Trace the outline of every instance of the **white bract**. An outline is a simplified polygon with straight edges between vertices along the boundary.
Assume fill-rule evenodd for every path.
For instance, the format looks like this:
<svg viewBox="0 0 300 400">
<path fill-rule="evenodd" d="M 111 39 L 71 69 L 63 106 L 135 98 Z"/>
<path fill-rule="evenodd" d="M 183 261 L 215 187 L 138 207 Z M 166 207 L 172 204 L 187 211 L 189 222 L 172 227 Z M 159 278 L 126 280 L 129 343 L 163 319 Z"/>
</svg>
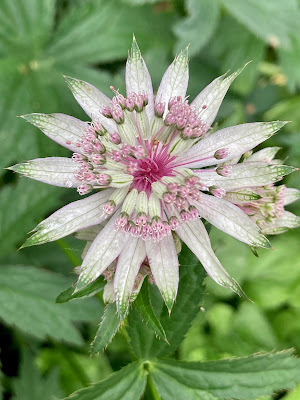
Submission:
<svg viewBox="0 0 300 400">
<path fill-rule="evenodd" d="M 30 114 L 22 117 L 37 126 L 49 137 L 73 152 L 72 158 L 53 157 L 33 160 L 15 165 L 11 169 L 33 179 L 61 187 L 76 188 L 82 196 L 94 191 L 89 197 L 67 205 L 40 223 L 23 247 L 55 240 L 78 231 L 80 237 L 88 240 L 76 290 L 83 288 L 102 274 L 108 282 L 105 292 L 105 299 L 116 300 L 120 318 L 126 317 L 129 301 L 136 296 L 146 275 L 150 275 L 150 281 L 157 285 L 170 311 L 176 298 L 179 278 L 178 249 L 179 237 L 199 259 L 209 275 L 219 284 L 243 295 L 241 288 L 227 273 L 212 250 L 209 237 L 200 218 L 204 218 L 211 224 L 251 246 L 271 247 L 263 233 L 277 233 L 300 224 L 298 218 L 282 208 L 300 196 L 296 190 L 273 184 L 295 169 L 272 160 L 278 148 L 262 150 L 252 155 L 248 152 L 280 129 L 285 122 L 251 123 L 230 127 L 211 133 L 210 129 L 229 86 L 241 72 L 243 68 L 231 75 L 218 77 L 189 104 L 186 95 L 189 75 L 187 49 L 177 56 L 164 75 L 155 98 L 149 72 L 134 38 L 126 68 L 126 97 L 111 87 L 115 95 L 110 99 L 95 87 L 83 81 L 66 77 L 67 82 L 76 99 L 91 119 L 88 123 L 63 114 Z M 239 162 L 244 153 L 248 154 Z"/>
</svg>

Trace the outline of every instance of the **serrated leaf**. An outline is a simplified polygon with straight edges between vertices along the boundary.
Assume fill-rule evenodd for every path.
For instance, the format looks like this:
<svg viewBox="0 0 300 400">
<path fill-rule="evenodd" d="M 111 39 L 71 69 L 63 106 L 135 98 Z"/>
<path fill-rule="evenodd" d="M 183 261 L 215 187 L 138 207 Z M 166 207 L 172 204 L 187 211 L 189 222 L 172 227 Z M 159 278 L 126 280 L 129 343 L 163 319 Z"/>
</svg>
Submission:
<svg viewBox="0 0 300 400">
<path fill-rule="evenodd" d="M 0 234 L 1 238 L 0 247 L 0 256 L 7 254 L 11 249 L 16 249 L 26 237 L 26 233 L 34 227 L 50 210 L 57 205 L 59 190 L 56 188 L 41 184 L 36 184 L 24 178 L 15 185 L 7 186 L 0 191 L 0 208 L 3 210 L 13 210 L 13 212 L 3 212 L 0 217 Z M 63 193 L 62 189 L 59 193 Z"/>
<path fill-rule="evenodd" d="M 70 285 L 70 280 L 61 275 L 37 268 L 26 266 L 1 266 L 0 271 L 0 300 L 1 304 L 0 313 L 0 317 L 5 323 L 16 327 L 23 332 L 28 333 L 38 339 L 44 340 L 50 337 L 58 341 L 63 341 L 77 345 L 82 344 L 82 339 L 78 331 L 72 323 L 72 321 L 85 321 L 94 320 L 101 315 L 102 308 L 101 303 L 93 299 L 82 300 L 66 304 L 55 304 L 55 299 L 59 291 Z"/>
<path fill-rule="evenodd" d="M 89 284 L 89 285 L 82 289 L 77 290 L 79 291 L 74 292 L 76 286 L 72 286 L 60 293 L 56 299 L 56 303 L 64 303 L 74 299 L 81 298 L 90 297 L 94 295 L 103 289 L 105 285 L 105 282 L 103 276 L 100 276 L 99 278 Z"/>
<path fill-rule="evenodd" d="M 168 15 L 154 13 L 151 7 L 147 5 L 139 7 L 130 6 L 123 3 L 118 0 L 112 0 L 108 2 L 105 0 L 93 0 L 83 3 L 81 7 L 74 7 L 59 25 L 46 52 L 50 56 L 54 56 L 58 63 L 65 62 L 69 62 L 91 63 L 111 61 L 126 57 L 133 30 L 141 46 L 145 49 L 151 47 L 155 43 L 161 44 L 161 34 L 165 35 L 163 45 L 167 46 L 172 40 L 167 28 L 171 23 L 172 18 Z M 147 34 L 151 30 L 151 37 Z"/>
<path fill-rule="evenodd" d="M 215 397 L 209 397 L 209 395 L 224 399 L 244 399 L 255 398 L 265 395 L 270 395 L 276 390 L 290 388 L 300 381 L 300 359 L 292 357 L 292 351 L 285 351 L 278 353 L 271 353 L 251 356 L 249 357 L 200 363 L 196 362 L 192 363 L 180 362 L 174 360 L 166 361 L 159 361 L 151 363 L 150 370 L 151 376 L 160 395 L 166 400 L 172 400 L 176 398 L 186 398 L 187 392 L 191 398 L 197 400 L 204 400 L 208 394 L 208 400 Z"/>
<path fill-rule="evenodd" d="M 186 0 L 187 17 L 185 19 L 180 21 L 175 24 L 173 30 L 178 39 L 175 49 L 177 53 L 188 45 L 190 42 L 189 51 L 190 56 L 195 55 L 209 40 L 215 31 L 219 17 L 219 0 L 213 0 L 209 1 L 203 0 Z M 200 19 L 201 23 L 198 23 Z"/>
<path fill-rule="evenodd" d="M 0 40 L 3 53 L 11 53 L 12 48 L 25 56 L 28 51 L 32 54 L 34 54 L 47 38 L 51 30 L 54 18 L 55 8 L 55 0 L 26 0 L 25 2 L 22 0 L 15 0 L 13 3 L 9 0 L 2 0 L 0 6 Z"/>
<path fill-rule="evenodd" d="M 13 390 L 15 395 L 12 400 L 52 400 L 60 398 L 62 394 L 60 387 L 59 376 L 58 370 L 54 370 L 49 373 L 47 377 L 43 377 L 34 364 L 34 360 L 29 351 L 24 351 L 21 367 L 20 376 L 13 380 Z"/>
<path fill-rule="evenodd" d="M 69 397 L 65 398 L 64 400 L 70 399 L 75 400 L 139 400 L 145 388 L 146 382 L 146 377 L 147 373 L 143 366 L 143 364 L 139 362 L 135 362 L 128 365 L 121 370 L 114 373 L 107 378 L 84 389 L 82 389 L 74 393 Z"/>
<path fill-rule="evenodd" d="M 144 323 L 154 331 L 154 332 L 159 338 L 168 342 L 165 332 L 160 322 L 155 314 L 150 301 L 149 286 L 148 280 L 144 281 L 144 282 L 139 294 L 133 304 L 133 305 L 137 310 L 140 314 L 142 318 Z"/>
<path fill-rule="evenodd" d="M 131 309 L 128 317 L 128 327 L 127 329 L 133 351 L 137 358 L 150 357 L 163 357 L 172 353 L 179 345 L 183 339 L 196 315 L 199 310 L 199 306 L 204 292 L 203 281 L 206 275 L 206 273 L 196 257 L 184 246 L 179 258 L 180 266 L 179 270 L 180 274 L 178 294 L 170 316 L 156 287 L 152 286 L 150 292 L 150 298 L 153 309 L 165 331 L 169 344 L 156 338 L 153 330 L 144 325 L 138 311 L 134 308 Z"/>
<path fill-rule="evenodd" d="M 222 2 L 230 14 L 246 27 L 255 35 L 259 37 L 268 44 L 276 41 L 277 45 L 287 49 L 291 44 L 290 37 L 293 33 L 297 34 L 299 27 L 298 28 L 299 18 L 299 9 L 296 2 L 293 0 L 288 0 L 283 4 L 281 0 L 264 1 L 258 0 L 250 0 L 246 1 L 234 0 L 227 0 Z"/>
<path fill-rule="evenodd" d="M 117 313 L 116 302 L 108 304 L 105 308 L 103 316 L 100 323 L 95 337 L 91 345 L 91 353 L 94 355 L 98 354 L 106 348 L 113 338 L 118 330 L 120 326 L 121 322 L 119 317 Z"/>
</svg>

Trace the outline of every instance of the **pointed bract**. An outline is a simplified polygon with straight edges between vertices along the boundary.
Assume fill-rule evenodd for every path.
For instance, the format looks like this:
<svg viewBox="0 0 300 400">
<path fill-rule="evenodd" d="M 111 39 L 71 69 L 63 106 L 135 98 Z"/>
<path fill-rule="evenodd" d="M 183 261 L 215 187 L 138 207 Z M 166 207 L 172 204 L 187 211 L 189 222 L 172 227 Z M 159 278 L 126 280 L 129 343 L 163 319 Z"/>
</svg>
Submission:
<svg viewBox="0 0 300 400">
<path fill-rule="evenodd" d="M 176 296 L 178 287 L 179 277 L 179 271 L 178 258 L 174 242 L 172 236 L 170 235 L 163 238 L 163 239 L 156 243 L 150 240 L 145 242 L 147 255 L 149 263 L 155 282 L 159 289 L 163 297 L 169 312 L 171 312 Z"/>
<path fill-rule="evenodd" d="M 131 236 L 125 234 L 123 231 L 117 231 L 114 226 L 118 213 L 115 214 L 115 215 L 97 236 L 90 247 L 83 261 L 79 278 L 76 288 L 78 290 L 84 287 L 103 273 L 106 269 L 119 255 Z"/>
<path fill-rule="evenodd" d="M 295 168 L 285 165 L 271 165 L 261 162 L 250 162 L 248 163 L 241 163 L 232 166 L 229 176 L 220 176 L 216 171 L 202 173 L 197 175 L 204 184 L 209 184 L 229 190 L 246 187 L 259 186 L 264 186 L 276 182 L 284 176 L 293 172 Z"/>
<path fill-rule="evenodd" d="M 133 39 L 131 51 L 128 57 L 126 65 L 126 89 L 127 95 L 131 93 L 141 94 L 146 93 L 148 98 L 148 105 L 146 106 L 146 110 L 148 117 L 151 122 L 151 119 L 154 115 L 154 100 L 152 84 L 151 77 L 148 70 L 137 43 L 135 37 Z"/>
<path fill-rule="evenodd" d="M 122 251 L 119 256 L 114 279 L 114 291 L 116 295 L 116 300 L 118 312 L 121 319 L 124 319 L 127 313 L 129 304 L 129 300 L 134 286 L 136 277 L 139 271 L 141 264 L 145 260 L 146 254 L 145 244 L 143 240 L 139 238 L 131 238 L 131 239 L 127 246 Z"/>
<path fill-rule="evenodd" d="M 54 241 L 80 230 L 88 227 L 100 224 L 107 217 L 103 210 L 103 206 L 108 200 L 114 190 L 109 189 L 92 195 L 87 198 L 71 203 L 61 208 L 35 227 L 35 233 L 23 244 L 22 248 L 42 244 L 47 242 Z"/>
<path fill-rule="evenodd" d="M 188 85 L 189 76 L 188 61 L 188 48 L 187 48 L 179 54 L 168 68 L 163 77 L 157 92 L 155 103 L 165 103 L 165 107 L 164 116 L 166 115 L 168 107 L 169 100 L 175 96 L 179 96 L 183 99 L 185 98 L 186 92 Z"/>
<path fill-rule="evenodd" d="M 271 246 L 268 240 L 262 234 L 258 226 L 238 207 L 223 199 L 211 196 L 202 193 L 199 202 L 195 203 L 195 206 L 199 212 L 200 216 L 204 218 L 219 229 L 241 241 L 255 247 L 259 247 L 270 248 Z"/>
<path fill-rule="evenodd" d="M 222 163 L 235 157 L 240 156 L 258 145 L 269 138 L 283 126 L 285 125 L 285 122 L 277 121 L 272 122 L 251 123 L 233 126 L 218 131 L 213 133 L 196 144 L 189 150 L 178 157 L 178 162 L 186 163 L 189 168 L 198 168 Z M 228 156 L 218 159 L 215 158 L 215 152 L 224 149 L 226 149 Z"/>
<path fill-rule="evenodd" d="M 39 158 L 31 160 L 21 164 L 17 164 L 8 168 L 10 169 L 32 179 L 56 186 L 64 187 L 69 188 L 75 188 L 81 183 L 75 178 L 75 174 L 78 168 L 71 158 L 59 157 L 50 157 L 46 158 Z"/>
<path fill-rule="evenodd" d="M 102 111 L 103 107 L 110 105 L 110 99 L 98 89 L 92 85 L 84 81 L 77 79 L 65 76 L 66 81 L 75 98 L 79 104 L 89 117 L 93 120 L 99 120 L 103 125 L 109 132 L 113 133 L 117 130 L 117 126 L 113 120 L 108 119 L 103 116 Z"/>
<path fill-rule="evenodd" d="M 246 65 L 227 77 L 226 78 L 226 74 L 221 76 L 217 78 L 199 93 L 199 94 L 191 104 L 191 106 L 197 110 L 198 114 L 201 119 L 207 126 L 209 128 L 215 119 L 220 107 L 223 100 L 231 84 L 236 78 L 243 70 L 247 64 Z"/>
<path fill-rule="evenodd" d="M 300 192 L 298 189 L 292 188 L 286 188 L 285 192 L 284 193 L 284 205 L 287 205 L 292 203 L 300 199 Z"/>
<path fill-rule="evenodd" d="M 181 239 L 186 244 L 199 260 L 207 272 L 215 282 L 222 286 L 229 288 L 241 296 L 246 297 L 246 296 L 236 281 L 232 278 L 229 275 L 223 267 L 215 255 L 211 247 L 209 238 L 206 230 L 202 222 L 199 219 L 194 221 L 184 223 L 177 229 L 177 233 Z"/>
<path fill-rule="evenodd" d="M 88 126 L 88 124 L 76 118 L 63 114 L 55 113 L 57 114 L 48 114 L 35 113 L 22 116 L 26 121 L 34 125 L 41 130 L 50 138 L 56 142 L 74 152 L 78 151 L 78 147 L 76 144 L 84 134 Z"/>
</svg>

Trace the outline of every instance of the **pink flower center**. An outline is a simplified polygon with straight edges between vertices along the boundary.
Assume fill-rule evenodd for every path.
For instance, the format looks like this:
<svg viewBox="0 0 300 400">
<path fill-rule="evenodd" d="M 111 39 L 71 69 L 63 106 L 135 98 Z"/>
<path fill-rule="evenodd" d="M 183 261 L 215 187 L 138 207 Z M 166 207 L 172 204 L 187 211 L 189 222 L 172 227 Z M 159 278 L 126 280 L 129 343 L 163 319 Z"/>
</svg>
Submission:
<svg viewBox="0 0 300 400">
<path fill-rule="evenodd" d="M 151 191 L 151 184 L 157 181 L 166 176 L 175 176 L 169 163 L 176 157 L 171 157 L 166 150 L 166 146 L 164 146 L 157 155 L 155 149 L 154 152 L 151 152 L 151 155 L 143 159 L 139 159 L 137 163 L 137 167 L 136 171 L 132 174 L 134 177 L 133 183 L 133 187 L 139 191 L 144 191 L 149 195 Z"/>
</svg>

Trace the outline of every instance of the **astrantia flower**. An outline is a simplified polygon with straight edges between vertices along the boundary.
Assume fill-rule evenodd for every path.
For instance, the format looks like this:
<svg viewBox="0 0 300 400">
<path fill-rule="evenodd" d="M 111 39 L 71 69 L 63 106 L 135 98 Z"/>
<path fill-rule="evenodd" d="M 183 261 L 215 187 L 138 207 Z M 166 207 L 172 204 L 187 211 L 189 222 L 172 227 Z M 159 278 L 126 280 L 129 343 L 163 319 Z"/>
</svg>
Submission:
<svg viewBox="0 0 300 400">
<path fill-rule="evenodd" d="M 108 297 L 115 298 L 120 316 L 124 318 L 132 291 L 137 292 L 144 276 L 148 274 L 159 289 L 170 311 L 176 296 L 179 276 L 176 246 L 179 237 L 199 259 L 209 275 L 219 284 L 242 294 L 240 287 L 227 273 L 213 252 L 208 234 L 201 220 L 202 217 L 218 228 L 251 246 L 271 247 L 261 231 L 261 226 L 251 219 L 251 213 L 237 201 L 240 192 L 254 201 L 264 191 L 269 198 L 267 187 L 293 171 L 292 167 L 256 160 L 238 163 L 241 156 L 271 136 L 283 126 L 285 122 L 251 123 L 231 127 L 212 133 L 210 129 L 229 86 L 240 73 L 242 68 L 228 77 L 220 76 L 209 85 L 189 104 L 186 95 L 189 77 L 187 51 L 181 52 L 167 70 L 154 98 L 150 76 L 135 39 L 126 66 L 126 98 L 111 86 L 114 93 L 112 100 L 88 83 L 67 77 L 67 82 L 75 97 L 92 121 L 84 122 L 63 114 L 31 114 L 23 117 L 38 127 L 48 136 L 73 152 L 72 158 L 54 157 L 34 160 L 14 166 L 13 170 L 31 178 L 58 186 L 76 188 L 81 195 L 94 191 L 89 197 L 63 207 L 37 226 L 36 231 L 23 246 L 39 244 L 55 240 L 78 231 L 92 236 L 82 264 L 76 290 L 86 286 L 103 273 L 109 283 Z M 246 195 L 254 187 L 253 194 Z"/>
</svg>

